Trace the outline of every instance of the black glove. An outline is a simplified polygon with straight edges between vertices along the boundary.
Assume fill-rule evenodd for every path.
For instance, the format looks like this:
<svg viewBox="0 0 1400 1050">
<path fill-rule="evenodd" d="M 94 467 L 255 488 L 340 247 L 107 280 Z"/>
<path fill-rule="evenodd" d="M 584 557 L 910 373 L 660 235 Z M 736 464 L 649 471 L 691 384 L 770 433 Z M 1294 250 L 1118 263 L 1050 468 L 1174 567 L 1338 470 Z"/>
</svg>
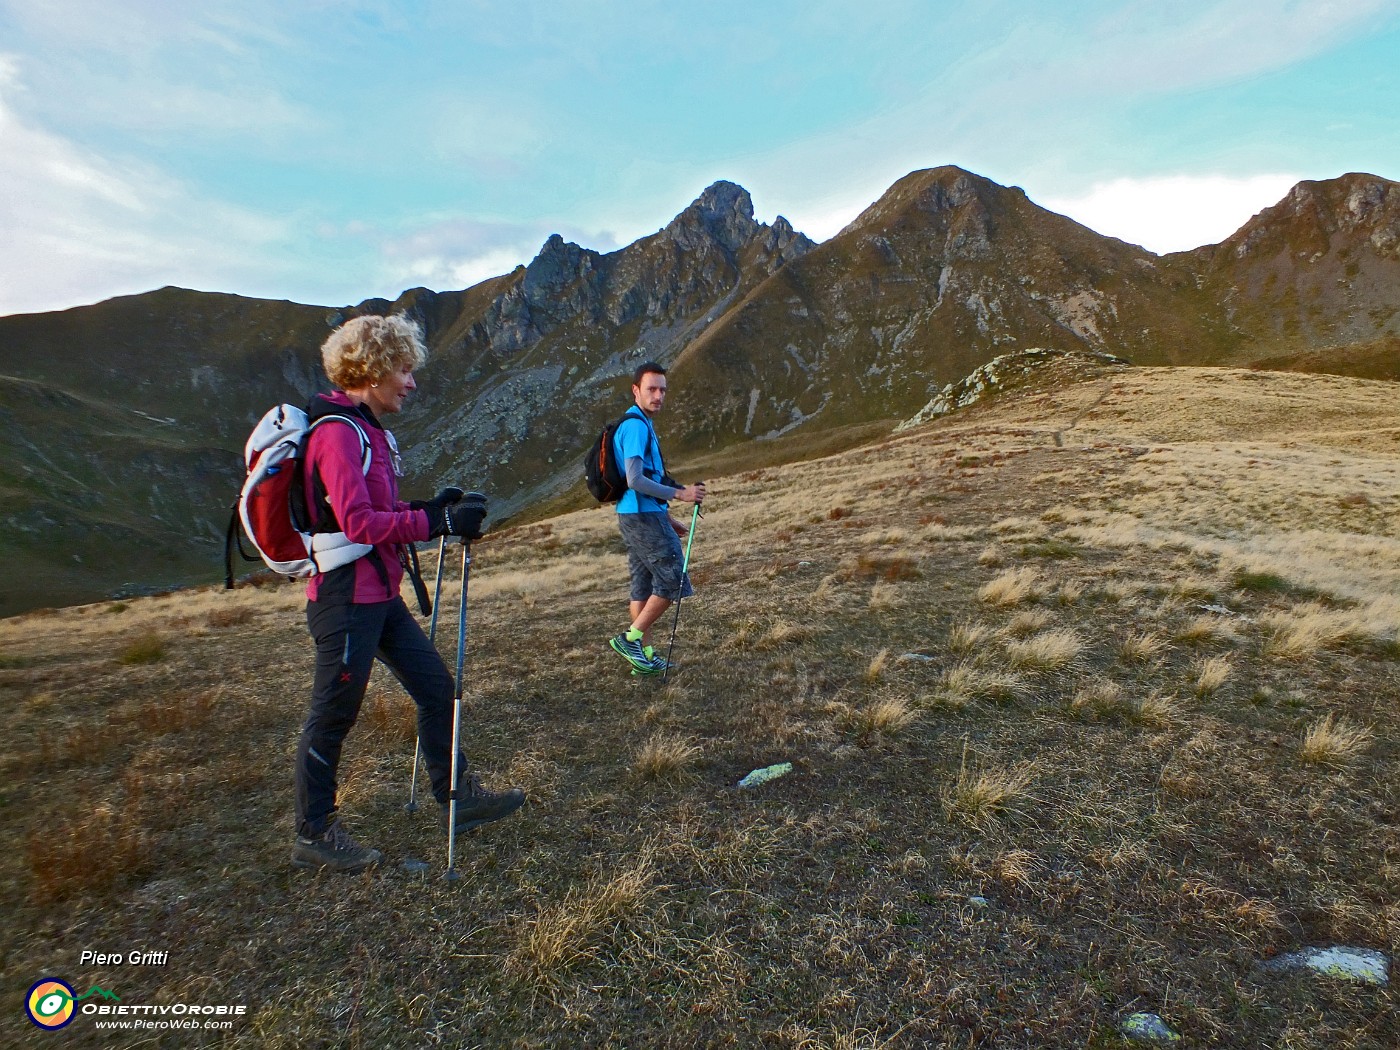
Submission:
<svg viewBox="0 0 1400 1050">
<path fill-rule="evenodd" d="M 425 510 L 431 507 L 440 508 L 458 503 L 465 494 L 463 490 L 454 486 L 449 486 L 442 489 L 430 500 L 420 500 L 410 501 L 409 505 L 411 509 L 420 510 Z"/>
<path fill-rule="evenodd" d="M 430 504 L 422 508 L 428 515 L 430 530 L 429 538 L 448 535 L 461 537 L 467 540 L 480 539 L 482 535 L 481 526 L 487 514 L 487 496 L 478 492 L 467 493 L 460 501 L 437 506 Z"/>
</svg>

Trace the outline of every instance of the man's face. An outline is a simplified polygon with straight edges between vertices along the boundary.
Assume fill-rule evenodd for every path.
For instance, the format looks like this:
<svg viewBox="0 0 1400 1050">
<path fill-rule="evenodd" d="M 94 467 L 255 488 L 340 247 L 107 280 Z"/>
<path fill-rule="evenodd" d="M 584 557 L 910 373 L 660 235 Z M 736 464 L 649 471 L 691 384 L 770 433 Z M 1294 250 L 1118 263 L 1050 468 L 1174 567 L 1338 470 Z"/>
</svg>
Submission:
<svg viewBox="0 0 1400 1050">
<path fill-rule="evenodd" d="M 634 384 L 632 388 L 636 404 L 645 412 L 652 415 L 660 409 L 665 399 L 667 391 L 667 380 L 665 375 L 650 372 L 643 375 L 639 384 Z"/>
</svg>

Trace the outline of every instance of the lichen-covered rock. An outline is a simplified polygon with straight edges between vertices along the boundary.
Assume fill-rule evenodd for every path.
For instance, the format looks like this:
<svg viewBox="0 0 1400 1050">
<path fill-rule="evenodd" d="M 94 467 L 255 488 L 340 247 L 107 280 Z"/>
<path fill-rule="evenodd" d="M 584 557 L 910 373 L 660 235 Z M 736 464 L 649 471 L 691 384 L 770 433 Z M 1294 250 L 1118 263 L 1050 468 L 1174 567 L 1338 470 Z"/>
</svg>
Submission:
<svg viewBox="0 0 1400 1050">
<path fill-rule="evenodd" d="M 1269 972 L 1281 972 L 1305 970 L 1336 978 L 1385 987 L 1389 981 L 1389 961 L 1381 952 L 1369 949 L 1335 946 L 1327 948 L 1310 947 L 1297 952 L 1288 953 L 1260 962 L 1260 968 Z"/>
<path fill-rule="evenodd" d="M 1157 1014 L 1148 1012 L 1139 1012 L 1124 1018 L 1120 1026 L 1123 1035 L 1130 1040 L 1158 1045 L 1175 1045 L 1181 1042 L 1181 1035 L 1175 1031 Z"/>
</svg>

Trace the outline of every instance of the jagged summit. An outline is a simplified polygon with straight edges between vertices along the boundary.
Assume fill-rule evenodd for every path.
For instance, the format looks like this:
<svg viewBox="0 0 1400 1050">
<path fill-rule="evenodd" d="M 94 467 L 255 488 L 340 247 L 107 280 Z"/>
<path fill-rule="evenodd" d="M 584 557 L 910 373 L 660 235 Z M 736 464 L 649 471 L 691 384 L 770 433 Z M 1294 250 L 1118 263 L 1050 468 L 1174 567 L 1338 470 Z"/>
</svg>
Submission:
<svg viewBox="0 0 1400 1050">
<path fill-rule="evenodd" d="M 730 252 L 737 252 L 755 237 L 761 228 L 754 218 L 753 202 L 747 190 L 733 182 L 719 181 L 711 185 L 689 206 L 679 214 L 663 229 L 662 234 L 681 248 L 695 248 L 698 238 L 712 238 Z"/>
</svg>

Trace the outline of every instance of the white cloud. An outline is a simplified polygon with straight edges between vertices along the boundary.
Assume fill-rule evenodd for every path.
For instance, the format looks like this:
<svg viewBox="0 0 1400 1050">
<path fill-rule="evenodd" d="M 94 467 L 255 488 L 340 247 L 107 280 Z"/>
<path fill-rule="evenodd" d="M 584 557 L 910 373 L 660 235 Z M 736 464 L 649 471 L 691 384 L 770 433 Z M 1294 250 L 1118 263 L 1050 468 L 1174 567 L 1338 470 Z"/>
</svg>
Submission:
<svg viewBox="0 0 1400 1050">
<path fill-rule="evenodd" d="M 59 309 L 113 295 L 135 293 L 173 282 L 233 288 L 265 268 L 273 246 L 284 234 L 282 225 L 238 209 L 200 199 L 158 169 L 98 154 L 21 119 L 8 104 L 7 95 L 18 90 L 16 61 L 0 55 L 0 238 L 7 248 L 0 258 L 0 313 Z"/>
<path fill-rule="evenodd" d="M 1093 185 L 1087 193 L 1075 196 L 1058 196 L 1038 201 L 1045 207 L 1068 216 L 1098 232 L 1140 245 L 1157 254 L 1186 250 L 1223 241 L 1258 212 L 1279 202 L 1301 177 L 1290 174 L 1267 174 L 1248 177 L 1194 176 L 1187 175 L 1114 180 Z"/>
<path fill-rule="evenodd" d="M 544 222 L 510 223 L 456 218 L 433 222 L 403 234 L 382 237 L 374 228 L 362 227 L 352 232 L 372 244 L 382 259 L 379 285 L 404 289 L 418 284 L 437 290 L 458 290 L 510 272 L 518 265 L 529 263 L 538 253 L 545 240 L 553 233 L 603 254 L 617 248 L 616 238 L 607 231 L 586 232 L 566 226 L 552 226 Z"/>
</svg>

